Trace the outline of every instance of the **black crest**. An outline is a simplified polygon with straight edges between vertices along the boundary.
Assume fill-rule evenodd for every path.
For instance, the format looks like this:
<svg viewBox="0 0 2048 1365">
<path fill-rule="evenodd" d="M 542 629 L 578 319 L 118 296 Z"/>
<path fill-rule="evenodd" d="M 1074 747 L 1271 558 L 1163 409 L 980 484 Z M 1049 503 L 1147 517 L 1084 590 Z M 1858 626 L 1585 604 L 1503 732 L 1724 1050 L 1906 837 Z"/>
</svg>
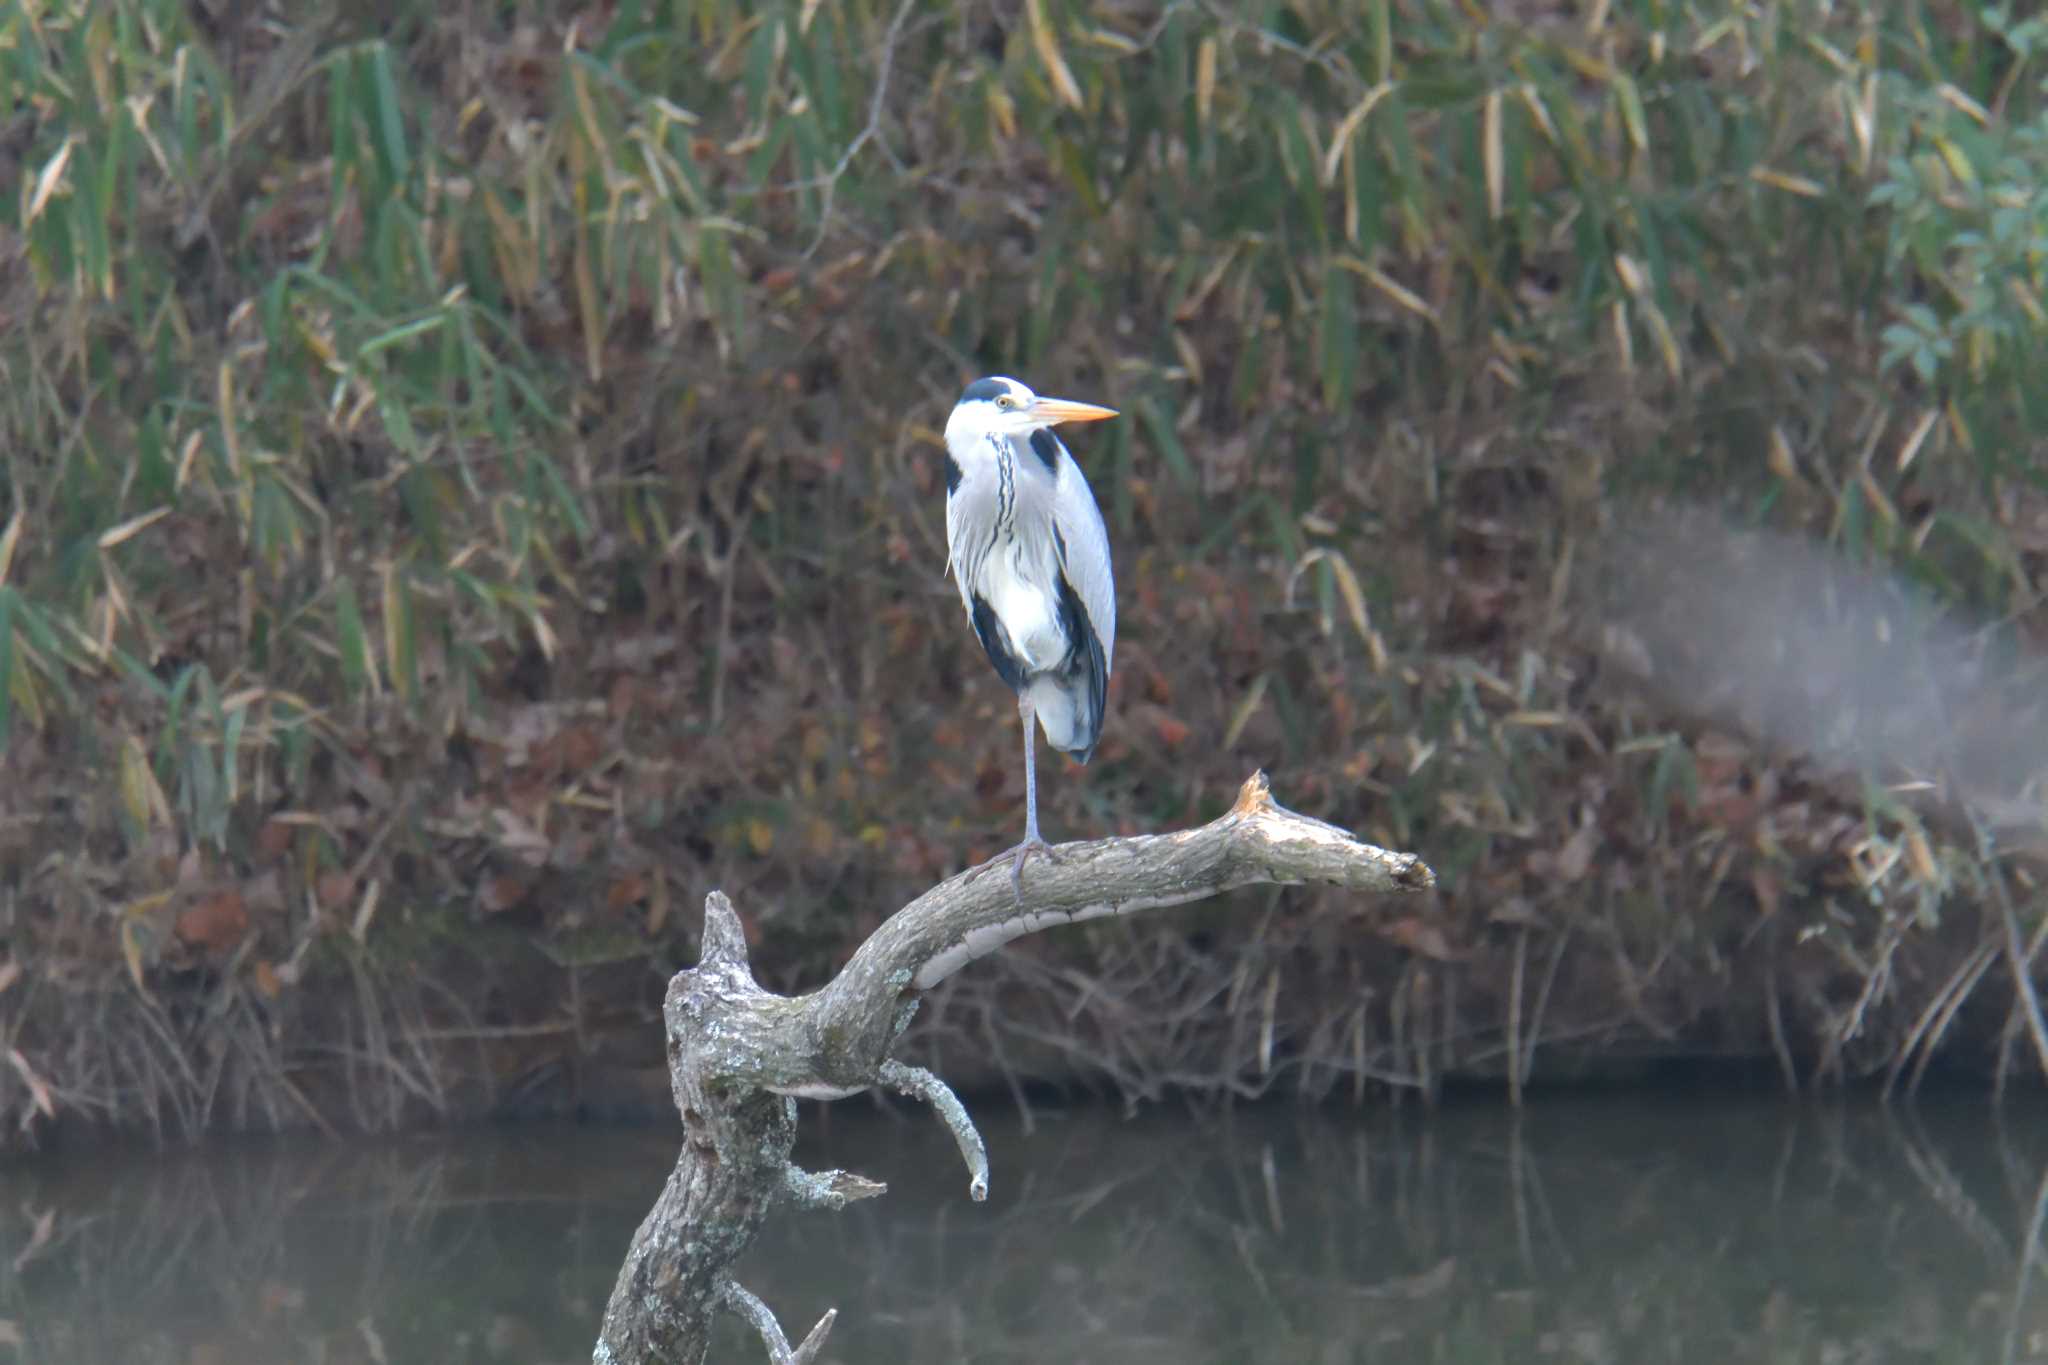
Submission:
<svg viewBox="0 0 2048 1365">
<path fill-rule="evenodd" d="M 975 381 L 967 386 L 961 397 L 961 402 L 980 401 L 991 401 L 1010 393 L 1010 386 L 998 378 L 984 378 Z"/>
</svg>

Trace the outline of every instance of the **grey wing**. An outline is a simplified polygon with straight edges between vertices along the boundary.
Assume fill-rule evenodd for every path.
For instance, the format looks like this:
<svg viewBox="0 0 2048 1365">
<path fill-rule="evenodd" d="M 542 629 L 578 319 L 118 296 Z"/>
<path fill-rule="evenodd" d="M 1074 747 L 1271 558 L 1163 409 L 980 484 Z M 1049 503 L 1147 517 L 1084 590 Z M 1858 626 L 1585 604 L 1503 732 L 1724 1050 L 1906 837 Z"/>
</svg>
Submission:
<svg viewBox="0 0 2048 1365">
<path fill-rule="evenodd" d="M 1105 678 L 1110 668 L 1115 638 L 1115 596 L 1110 549 L 1104 520 L 1078 463 L 1070 457 L 1062 461 L 1053 496 L 1055 524 L 1059 530 L 1059 556 L 1062 573 L 1080 600 L 1099 639 L 1102 650 Z"/>
</svg>

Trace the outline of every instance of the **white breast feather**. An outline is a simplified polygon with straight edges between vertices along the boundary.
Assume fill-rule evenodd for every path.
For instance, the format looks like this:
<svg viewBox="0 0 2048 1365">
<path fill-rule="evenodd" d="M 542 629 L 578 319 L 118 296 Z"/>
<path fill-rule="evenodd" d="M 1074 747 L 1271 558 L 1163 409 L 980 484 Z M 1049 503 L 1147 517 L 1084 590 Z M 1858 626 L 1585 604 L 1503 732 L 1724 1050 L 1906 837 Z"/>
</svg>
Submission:
<svg viewBox="0 0 2048 1365">
<path fill-rule="evenodd" d="M 1028 673 L 1054 668 L 1066 654 L 1067 642 L 1056 617 L 1054 600 L 1046 586 L 1034 582 L 1006 547 L 1001 547 L 989 558 L 983 592 L 1009 636 L 1012 648 Z"/>
</svg>

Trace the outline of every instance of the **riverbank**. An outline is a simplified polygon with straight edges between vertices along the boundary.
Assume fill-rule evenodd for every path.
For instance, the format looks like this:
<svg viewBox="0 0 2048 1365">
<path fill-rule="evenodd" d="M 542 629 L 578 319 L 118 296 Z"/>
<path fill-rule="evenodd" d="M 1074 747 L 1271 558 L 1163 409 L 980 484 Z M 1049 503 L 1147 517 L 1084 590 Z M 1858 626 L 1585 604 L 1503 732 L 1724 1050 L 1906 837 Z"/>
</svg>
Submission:
<svg viewBox="0 0 2048 1365">
<path fill-rule="evenodd" d="M 1261 29 L 1228 8 L 1034 4 L 1021 19 L 939 0 L 776 9 L 635 6 L 280 19 L 151 1 L 40 20 L 13 49 L 20 111 L 0 147 L 28 192 L 0 242 L 0 794 L 0 1143 L 34 1144 L 70 1122 L 183 1135 L 230 1126 L 375 1130 L 607 1091 L 590 1077 L 646 1072 L 662 982 L 690 960 L 703 895 L 730 893 L 771 988 L 815 987 L 891 910 L 1017 839 L 1023 798 L 1010 699 L 978 656 L 945 576 L 940 423 L 966 380 L 992 370 L 1124 412 L 1073 443 L 1107 513 L 1120 595 L 1109 726 L 1093 764 L 1041 768 L 1042 823 L 1054 840 L 1169 830 L 1215 816 L 1256 768 L 1285 803 L 1436 866 L 1436 898 L 1391 908 L 1300 889 L 1020 945 L 925 1004 L 918 1044 L 955 1076 L 1085 1086 L 1139 1101 L 1180 1089 L 1377 1099 L 1665 1059 L 1763 1059 L 1786 1088 L 1911 1084 L 1929 1066 L 2003 1089 L 2043 1075 L 2043 572 L 2041 224 L 2021 211 L 2048 174 L 2033 38 L 1988 11 L 1841 5 L 1807 15 L 1611 5 L 1591 15 L 1306 0 Z"/>
</svg>

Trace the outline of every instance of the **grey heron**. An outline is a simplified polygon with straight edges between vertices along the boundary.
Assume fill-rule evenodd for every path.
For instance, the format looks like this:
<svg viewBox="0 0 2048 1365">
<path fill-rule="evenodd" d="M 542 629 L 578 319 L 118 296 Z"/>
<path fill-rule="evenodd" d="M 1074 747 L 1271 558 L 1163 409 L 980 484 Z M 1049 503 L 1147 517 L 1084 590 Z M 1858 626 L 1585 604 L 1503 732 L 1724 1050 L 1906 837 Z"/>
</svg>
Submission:
<svg viewBox="0 0 2048 1365">
<path fill-rule="evenodd" d="M 1086 764 L 1100 739 L 1115 636 L 1115 606 L 1110 549 L 1103 519 L 1081 469 L 1050 428 L 1065 422 L 1099 421 L 1117 415 L 1112 408 L 1036 395 L 1016 379 L 989 376 L 967 385 L 945 429 L 949 566 L 971 623 L 997 675 L 1015 692 L 1023 729 L 1026 806 L 1025 839 L 1010 850 L 1012 891 L 1021 899 L 1021 871 L 1032 851 L 1050 851 L 1039 833 L 1036 811 L 1034 716 L 1051 746 Z"/>
</svg>

